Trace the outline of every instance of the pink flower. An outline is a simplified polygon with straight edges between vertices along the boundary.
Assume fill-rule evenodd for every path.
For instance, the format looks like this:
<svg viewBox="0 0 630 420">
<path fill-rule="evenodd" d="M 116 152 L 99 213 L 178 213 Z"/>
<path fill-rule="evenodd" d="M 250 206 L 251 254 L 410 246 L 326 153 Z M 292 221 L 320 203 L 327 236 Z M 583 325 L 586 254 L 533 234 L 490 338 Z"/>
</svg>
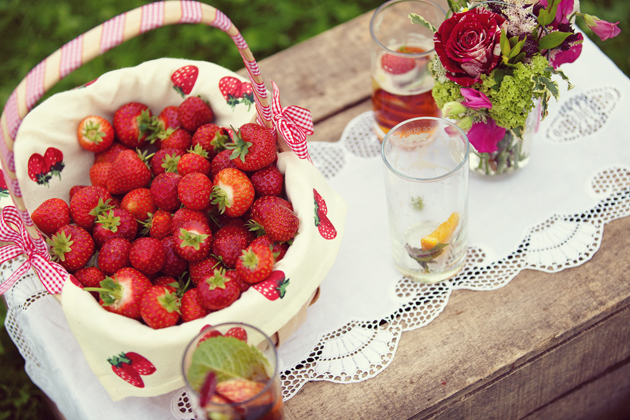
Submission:
<svg viewBox="0 0 630 420">
<path fill-rule="evenodd" d="M 478 153 L 492 153 L 498 150 L 497 145 L 501 139 L 505 136 L 506 129 L 498 126 L 494 120 L 490 118 L 488 118 L 486 123 L 480 122 L 473 124 L 467 135 L 470 143 Z"/>
<path fill-rule="evenodd" d="M 561 0 L 557 7 L 556 16 L 554 22 L 557 24 L 566 24 L 570 23 L 569 18 L 579 10 L 579 0 Z M 546 8 L 548 4 L 547 0 L 540 0 L 539 4 Z"/>
<path fill-rule="evenodd" d="M 468 108 L 477 110 L 480 109 L 492 109 L 492 104 L 488 97 L 484 94 L 474 89 L 468 88 L 461 88 L 460 91 L 465 98 L 462 104 Z"/>
<path fill-rule="evenodd" d="M 501 27 L 506 23 L 505 19 L 499 15 L 480 8 L 476 8 L 470 11 L 462 13 L 456 13 L 442 24 L 434 36 L 434 48 L 441 62 L 447 71 L 445 77 L 459 84 L 467 87 L 480 81 L 480 74 L 488 74 L 497 66 L 501 54 L 500 45 Z"/>
<path fill-rule="evenodd" d="M 599 36 L 602 41 L 618 36 L 621 31 L 618 27 L 619 21 L 615 23 L 611 23 L 600 19 L 594 16 L 585 15 L 584 14 L 586 24 L 595 34 Z M 586 16 L 590 16 L 590 19 L 586 18 Z"/>
<path fill-rule="evenodd" d="M 563 64 L 572 63 L 579 57 L 582 51 L 583 37 L 581 33 L 577 33 L 568 37 L 559 49 L 555 49 L 550 52 L 550 62 L 556 70 L 558 68 Z"/>
</svg>

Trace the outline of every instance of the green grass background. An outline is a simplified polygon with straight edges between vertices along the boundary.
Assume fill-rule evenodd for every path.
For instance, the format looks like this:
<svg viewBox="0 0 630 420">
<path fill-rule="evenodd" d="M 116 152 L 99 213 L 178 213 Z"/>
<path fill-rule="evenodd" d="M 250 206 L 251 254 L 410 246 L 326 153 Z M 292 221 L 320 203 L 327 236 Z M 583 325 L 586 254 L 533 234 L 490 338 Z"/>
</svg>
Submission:
<svg viewBox="0 0 630 420">
<path fill-rule="evenodd" d="M 0 0 L 0 103 L 2 107 L 12 91 L 33 67 L 67 42 L 110 18 L 149 2 L 137 0 L 102 0 L 98 1 L 72 0 Z M 379 6 L 379 0 L 217 0 L 208 3 L 224 12 L 240 30 L 258 61 Z M 161 57 L 180 57 L 213 62 L 236 71 L 244 66 L 230 38 L 219 30 L 201 25 L 181 25 L 161 28 L 135 38 L 113 49 L 80 68 L 54 87 L 46 96 L 81 85 L 110 70 L 136 65 L 145 61 Z M 24 362 L 3 326 L 0 333 L 0 420 L 54 419 L 40 390 L 31 383 L 23 368 Z M 591 35 L 591 39 L 607 54 L 626 75 L 630 75 L 630 55 L 626 52 L 630 41 L 630 0 L 581 0 L 581 10 L 611 22 L 620 22 L 621 35 L 604 43 Z M 4 322 L 6 307 L 0 302 L 0 320 Z"/>
</svg>

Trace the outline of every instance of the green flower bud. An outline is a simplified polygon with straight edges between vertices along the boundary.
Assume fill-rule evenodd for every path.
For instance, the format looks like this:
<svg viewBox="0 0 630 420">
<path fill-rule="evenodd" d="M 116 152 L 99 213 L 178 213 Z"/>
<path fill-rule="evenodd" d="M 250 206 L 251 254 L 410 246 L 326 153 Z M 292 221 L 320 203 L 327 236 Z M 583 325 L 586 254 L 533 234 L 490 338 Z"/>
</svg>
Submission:
<svg viewBox="0 0 630 420">
<path fill-rule="evenodd" d="M 443 116 L 456 119 L 459 115 L 466 112 L 467 108 L 459 102 L 453 101 L 455 102 L 448 102 L 443 106 L 442 111 Z"/>
<path fill-rule="evenodd" d="M 471 129 L 474 120 L 471 116 L 467 116 L 457 122 L 457 125 L 465 132 L 466 132 Z"/>
</svg>

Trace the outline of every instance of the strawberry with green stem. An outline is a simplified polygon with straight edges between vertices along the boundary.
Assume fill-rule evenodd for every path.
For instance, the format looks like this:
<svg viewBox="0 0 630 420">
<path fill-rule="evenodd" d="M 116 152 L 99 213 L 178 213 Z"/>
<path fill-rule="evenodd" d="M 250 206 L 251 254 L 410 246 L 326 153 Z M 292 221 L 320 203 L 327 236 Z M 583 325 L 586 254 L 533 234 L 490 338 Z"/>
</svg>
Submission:
<svg viewBox="0 0 630 420">
<path fill-rule="evenodd" d="M 259 283 L 258 283 L 251 286 L 263 295 L 263 296 L 272 301 L 284 298 L 286 295 L 287 288 L 289 285 L 289 279 L 285 277 L 284 271 L 276 270 L 271 273 L 267 279 Z"/>
<path fill-rule="evenodd" d="M 167 287 L 159 285 L 150 287 L 142 296 L 140 304 L 140 309 L 142 320 L 153 329 L 161 329 L 175 325 L 180 320 L 180 309 L 181 301 L 177 293 L 172 291 Z"/>
<path fill-rule="evenodd" d="M 138 102 L 131 102 L 121 106 L 115 111 L 113 119 L 113 125 L 116 137 L 121 143 L 131 148 L 136 148 L 142 146 L 148 141 L 148 137 L 156 132 L 156 123 L 148 106 Z"/>
<path fill-rule="evenodd" d="M 179 233 L 175 238 L 176 248 L 176 252 L 184 259 L 188 261 L 199 261 L 205 258 L 210 251 L 212 240 L 212 233 L 208 225 L 197 221 L 191 220 L 182 224 L 180 228 Z"/>
<path fill-rule="evenodd" d="M 72 225 L 66 225 L 59 228 L 57 231 L 47 242 L 50 247 L 50 252 L 53 260 L 58 262 L 69 272 L 74 272 L 85 266 L 91 258 L 94 252 L 95 246 L 91 235 L 84 229 L 78 226 Z"/>
<path fill-rule="evenodd" d="M 208 153 L 208 157 L 211 161 L 216 155 L 224 150 L 227 143 L 231 142 L 231 139 L 226 129 L 213 123 L 207 123 L 198 128 L 193 135 L 192 140 L 192 146 L 200 145 Z"/>
<path fill-rule="evenodd" d="M 125 194 L 137 188 L 144 188 L 148 186 L 152 179 L 152 173 L 146 161 L 152 157 L 145 151 L 126 150 L 118 154 L 111 167 L 108 175 L 107 184 L 107 190 L 112 194 Z"/>
<path fill-rule="evenodd" d="M 89 232 L 93 231 L 94 224 L 98 216 L 113 208 L 111 194 L 105 188 L 97 186 L 88 186 L 75 193 L 70 202 L 70 215 L 75 224 L 85 229 Z"/>
<path fill-rule="evenodd" d="M 237 167 L 243 171 L 256 171 L 272 164 L 276 158 L 276 138 L 272 130 L 255 123 L 245 123 L 238 131 L 232 130 L 235 132 L 233 142 L 226 144 L 226 148 L 233 151 L 230 157 L 234 162 Z"/>
<path fill-rule="evenodd" d="M 225 270 L 221 269 L 215 269 L 214 273 L 210 276 L 199 282 L 198 287 L 203 304 L 206 308 L 212 311 L 216 311 L 228 307 L 240 297 L 240 290 L 238 284 L 225 275 Z"/>
<path fill-rule="evenodd" d="M 138 223 L 131 213 L 121 208 L 116 208 L 105 211 L 97 217 L 93 231 L 93 237 L 96 244 L 100 249 L 107 241 L 113 238 L 120 237 L 132 242 L 136 236 L 138 228 Z"/>
<path fill-rule="evenodd" d="M 114 129 L 110 122 L 101 116 L 90 115 L 92 116 L 85 117 L 79 124 L 77 130 L 77 136 L 79 144 L 84 149 L 96 153 L 102 152 L 106 150 L 112 145 L 115 136 Z"/>
<path fill-rule="evenodd" d="M 255 198 L 255 192 L 251 182 L 245 173 L 240 170 L 232 168 L 225 168 L 216 175 L 213 180 L 214 187 L 211 197 L 211 202 L 219 207 L 220 212 L 225 213 L 231 217 L 240 217 L 249 209 Z"/>
<path fill-rule="evenodd" d="M 179 174 L 183 176 L 196 172 L 209 177 L 210 171 L 210 162 L 208 159 L 208 153 L 200 144 L 196 144 L 178 159 L 176 169 Z"/>
<path fill-rule="evenodd" d="M 236 270 L 239 276 L 246 282 L 250 284 L 258 283 L 266 279 L 272 272 L 274 264 L 274 257 L 270 248 L 261 244 L 250 246 L 243 251 L 236 264 Z"/>
<path fill-rule="evenodd" d="M 98 292 L 100 297 L 99 302 L 105 310 L 133 319 L 141 320 L 140 305 L 141 299 L 145 292 L 152 287 L 150 280 L 143 274 L 139 271 L 130 267 L 126 267 L 117 271 L 112 277 L 108 277 L 100 283 L 100 288 L 86 288 L 83 290 Z"/>
</svg>

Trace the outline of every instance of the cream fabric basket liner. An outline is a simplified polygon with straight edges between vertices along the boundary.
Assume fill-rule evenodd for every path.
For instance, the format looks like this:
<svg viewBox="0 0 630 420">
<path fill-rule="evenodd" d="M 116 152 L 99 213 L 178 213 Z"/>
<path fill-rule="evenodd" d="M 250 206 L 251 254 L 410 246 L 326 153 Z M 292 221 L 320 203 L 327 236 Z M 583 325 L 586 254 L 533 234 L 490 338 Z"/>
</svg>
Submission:
<svg viewBox="0 0 630 420">
<path fill-rule="evenodd" d="M 299 233 L 283 260 L 276 264 L 274 269 L 283 271 L 289 281 L 284 298 L 271 301 L 252 287 L 227 309 L 210 314 L 204 318 L 161 330 L 154 330 L 136 321 L 105 311 L 92 296 L 69 281 L 65 284 L 62 295 L 62 306 L 69 324 L 92 370 L 114 400 L 132 396 L 153 396 L 163 394 L 185 386 L 181 371 L 181 361 L 186 344 L 205 326 L 229 321 L 243 322 L 255 325 L 271 336 L 286 326 L 289 334 L 305 321 L 307 307 L 334 261 L 343 235 L 346 205 L 342 198 L 330 188 L 324 178 L 311 163 L 297 158 L 293 151 L 279 154 L 278 167 L 285 175 L 287 195 L 300 219 Z M 28 211 L 32 213 L 40 203 L 53 196 L 68 200 L 69 189 L 75 185 L 90 185 L 88 171 L 94 160 L 93 154 L 80 148 L 76 139 L 76 128 L 83 117 L 94 113 L 111 120 L 116 109 L 127 102 L 138 101 L 147 104 L 156 115 L 166 106 L 180 104 L 183 99 L 173 88 L 170 77 L 175 70 L 189 64 L 198 66 L 199 75 L 191 95 L 198 95 L 209 101 L 216 115 L 215 124 L 238 127 L 256 117 L 256 110 L 240 103 L 233 109 L 226 102 L 219 89 L 219 80 L 226 75 L 236 77 L 243 82 L 247 80 L 215 64 L 197 61 L 173 59 L 160 59 L 105 74 L 88 86 L 52 96 L 29 113 L 21 125 L 15 145 L 16 171 Z M 114 374 L 107 359 L 115 355 L 130 352 L 138 353 L 155 365 L 156 373 L 142 377 L 145 387 L 139 388 L 129 384 Z M 48 186 L 40 185 L 28 178 L 28 158 L 34 153 L 44 154 L 50 146 L 62 150 L 65 165 L 59 177 L 52 177 Z M 334 240 L 326 240 L 320 234 L 314 222 L 315 210 L 314 189 L 322 196 L 328 208 L 327 216 L 338 232 Z"/>
</svg>

